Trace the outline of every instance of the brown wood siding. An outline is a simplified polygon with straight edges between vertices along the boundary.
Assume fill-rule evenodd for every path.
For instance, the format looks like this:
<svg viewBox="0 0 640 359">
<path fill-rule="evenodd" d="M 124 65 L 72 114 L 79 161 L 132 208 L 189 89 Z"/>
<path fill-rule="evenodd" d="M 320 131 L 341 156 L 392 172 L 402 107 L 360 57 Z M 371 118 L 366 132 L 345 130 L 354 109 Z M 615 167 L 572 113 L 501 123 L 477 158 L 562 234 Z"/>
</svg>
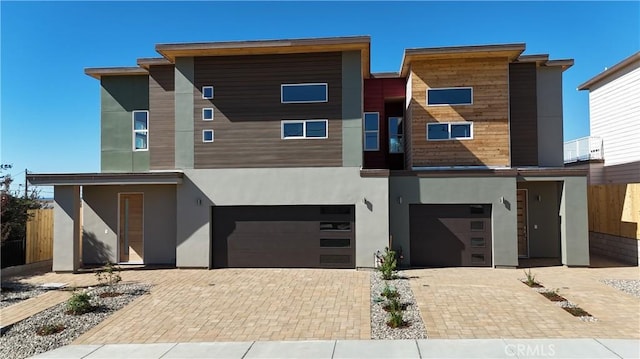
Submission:
<svg viewBox="0 0 640 359">
<path fill-rule="evenodd" d="M 175 81 L 173 64 L 166 66 L 151 66 L 149 70 L 149 140 L 150 162 L 150 169 L 154 170 L 161 169 L 175 169 L 175 118 L 174 95 L 174 83 Z"/>
<path fill-rule="evenodd" d="M 513 63 L 509 65 L 509 84 L 510 120 L 511 142 L 511 160 L 512 166 L 538 166 L 538 160 L 537 106 L 536 71 L 536 63 L 525 63 L 517 64 Z"/>
<path fill-rule="evenodd" d="M 326 53 L 215 57 L 199 57 L 194 59 L 195 82 L 194 101 L 194 168 L 270 167 L 302 167 L 342 166 L 342 54 L 338 52 Z M 281 104 L 281 83 L 328 83 L 328 103 Z M 281 120 L 328 119 L 328 139 L 281 139 Z M 214 100 L 202 100 L 201 87 L 209 85 L 214 86 Z M 202 132 L 205 128 L 214 130 L 215 141 L 211 143 L 202 143 Z M 202 108 L 214 107 L 214 121 L 202 121 Z"/>
<path fill-rule="evenodd" d="M 424 61 L 412 63 L 411 138 L 411 166 L 509 166 L 508 81 L 508 65 L 507 58 L 468 58 Z M 473 121 L 473 140 L 426 141 L 426 123 L 449 122 L 463 122 Z M 426 106 L 426 93 L 428 88 L 444 88 L 447 87 L 473 87 L 473 105 L 439 106 Z"/>
</svg>

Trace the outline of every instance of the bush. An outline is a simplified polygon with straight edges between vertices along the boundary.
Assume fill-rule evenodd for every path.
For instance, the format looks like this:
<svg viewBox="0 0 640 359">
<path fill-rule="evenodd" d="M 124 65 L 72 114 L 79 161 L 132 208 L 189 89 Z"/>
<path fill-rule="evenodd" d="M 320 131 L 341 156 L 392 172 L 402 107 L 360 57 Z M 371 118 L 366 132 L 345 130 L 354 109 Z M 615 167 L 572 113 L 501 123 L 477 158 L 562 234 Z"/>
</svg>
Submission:
<svg viewBox="0 0 640 359">
<path fill-rule="evenodd" d="M 90 297 L 87 293 L 83 292 L 75 292 L 67 302 L 66 306 L 67 314 L 80 315 L 92 311 L 93 307 L 90 302 Z"/>
<path fill-rule="evenodd" d="M 48 324 L 41 326 L 36 329 L 36 334 L 41 336 L 45 336 L 55 334 L 61 332 L 66 328 L 63 324 L 59 323 L 55 323 L 57 324 Z"/>
<path fill-rule="evenodd" d="M 98 281 L 100 285 L 104 285 L 108 286 L 108 292 L 113 293 L 115 292 L 115 285 L 122 280 L 122 279 L 119 273 L 122 270 L 118 266 L 109 262 L 105 264 L 104 269 L 99 269 L 101 270 L 96 271 L 96 276 Z"/>
<path fill-rule="evenodd" d="M 381 293 L 381 296 L 385 297 L 389 299 L 398 297 L 399 295 L 396 288 L 392 287 L 385 283 L 385 287 Z"/>
<path fill-rule="evenodd" d="M 393 328 L 397 328 L 402 327 L 406 325 L 406 323 L 404 320 L 402 311 L 390 311 L 389 314 L 389 320 L 387 323 L 387 325 Z"/>
<path fill-rule="evenodd" d="M 390 280 L 395 278 L 397 261 L 395 251 L 389 249 L 389 247 L 385 247 L 385 251 L 379 258 L 381 262 L 378 269 L 381 273 L 383 280 Z"/>
</svg>

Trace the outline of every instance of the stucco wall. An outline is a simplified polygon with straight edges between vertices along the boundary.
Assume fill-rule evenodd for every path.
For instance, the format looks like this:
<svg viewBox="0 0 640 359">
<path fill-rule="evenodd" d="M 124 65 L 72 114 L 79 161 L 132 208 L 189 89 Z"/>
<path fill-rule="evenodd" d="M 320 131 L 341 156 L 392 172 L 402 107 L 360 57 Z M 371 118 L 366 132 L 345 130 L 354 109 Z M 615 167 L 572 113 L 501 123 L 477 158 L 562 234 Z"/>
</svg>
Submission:
<svg viewBox="0 0 640 359">
<path fill-rule="evenodd" d="M 211 206 L 220 205 L 297 205 L 348 204 L 356 206 L 356 267 L 373 267 L 373 253 L 385 247 L 388 242 L 388 178 L 361 178 L 359 168 L 280 168 L 278 169 L 212 169 L 186 170 L 183 184 L 177 187 L 177 253 L 176 264 L 180 267 L 209 267 L 211 263 L 211 227 Z"/>
</svg>

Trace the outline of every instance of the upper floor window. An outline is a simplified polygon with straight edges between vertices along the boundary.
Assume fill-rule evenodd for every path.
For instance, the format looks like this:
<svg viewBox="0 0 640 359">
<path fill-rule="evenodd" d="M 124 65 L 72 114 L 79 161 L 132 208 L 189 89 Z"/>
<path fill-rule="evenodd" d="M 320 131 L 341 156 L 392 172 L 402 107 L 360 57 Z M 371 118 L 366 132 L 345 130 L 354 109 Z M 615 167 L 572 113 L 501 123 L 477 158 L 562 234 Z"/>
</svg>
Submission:
<svg viewBox="0 0 640 359">
<path fill-rule="evenodd" d="M 133 133 L 133 151 L 144 151 L 148 150 L 148 128 L 149 112 L 145 110 L 132 111 Z"/>
<path fill-rule="evenodd" d="M 202 98 L 205 99 L 213 99 L 214 97 L 214 87 L 212 86 L 203 86 L 202 89 Z"/>
<path fill-rule="evenodd" d="M 464 122 L 462 123 L 431 123 L 427 124 L 427 140 L 432 140 L 471 139 L 473 138 L 473 122 Z"/>
<path fill-rule="evenodd" d="M 281 84 L 281 103 L 307 103 L 328 102 L 328 87 L 327 83 L 307 83 L 303 84 Z"/>
<path fill-rule="evenodd" d="M 202 119 L 206 121 L 212 121 L 214 116 L 214 109 L 212 108 L 203 108 L 202 113 Z"/>
<path fill-rule="evenodd" d="M 281 139 L 303 139 L 308 138 L 323 139 L 328 138 L 328 120 L 283 120 L 281 123 Z"/>
<path fill-rule="evenodd" d="M 473 104 L 473 89 L 470 87 L 459 87 L 455 88 L 431 88 L 427 90 L 427 105 L 430 106 L 459 105 L 469 105 Z"/>
<path fill-rule="evenodd" d="M 210 142 L 214 142 L 214 131 L 209 129 L 205 130 L 204 129 L 202 133 L 203 135 L 202 139 L 204 143 Z"/>
<path fill-rule="evenodd" d="M 365 112 L 364 115 L 364 151 L 379 151 L 379 112 Z"/>
<path fill-rule="evenodd" d="M 402 125 L 403 117 L 389 117 L 389 153 L 404 153 L 404 144 L 403 123 Z"/>
</svg>

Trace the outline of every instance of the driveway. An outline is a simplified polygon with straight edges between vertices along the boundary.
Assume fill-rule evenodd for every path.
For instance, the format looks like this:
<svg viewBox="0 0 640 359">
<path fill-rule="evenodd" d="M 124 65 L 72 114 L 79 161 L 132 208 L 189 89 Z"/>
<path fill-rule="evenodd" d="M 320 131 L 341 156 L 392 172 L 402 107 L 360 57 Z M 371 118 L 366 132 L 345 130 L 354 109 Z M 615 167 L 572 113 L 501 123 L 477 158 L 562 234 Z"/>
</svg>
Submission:
<svg viewBox="0 0 640 359">
<path fill-rule="evenodd" d="M 523 269 L 453 268 L 410 270 L 404 273 L 413 278 L 410 282 L 430 338 L 635 338 L 640 338 L 640 299 L 602 283 L 601 279 L 640 279 L 639 267 L 592 268 L 540 267 L 531 269 L 537 280 L 548 289 L 558 289 L 560 294 L 597 318 L 597 322 L 584 322 L 568 313 L 518 280 L 525 277 Z"/>
<path fill-rule="evenodd" d="M 205 270 L 161 269 L 157 270 L 130 270 L 122 272 L 123 281 L 137 281 L 155 284 L 150 295 L 143 296 L 110 317 L 77 339 L 73 344 L 140 343 L 227 341 L 370 339 L 370 272 L 366 271 L 314 269 L 229 269 Z M 30 281 L 66 282 L 77 285 L 85 285 L 96 282 L 92 274 L 60 275 L 50 273 L 39 277 L 34 277 Z"/>
</svg>

